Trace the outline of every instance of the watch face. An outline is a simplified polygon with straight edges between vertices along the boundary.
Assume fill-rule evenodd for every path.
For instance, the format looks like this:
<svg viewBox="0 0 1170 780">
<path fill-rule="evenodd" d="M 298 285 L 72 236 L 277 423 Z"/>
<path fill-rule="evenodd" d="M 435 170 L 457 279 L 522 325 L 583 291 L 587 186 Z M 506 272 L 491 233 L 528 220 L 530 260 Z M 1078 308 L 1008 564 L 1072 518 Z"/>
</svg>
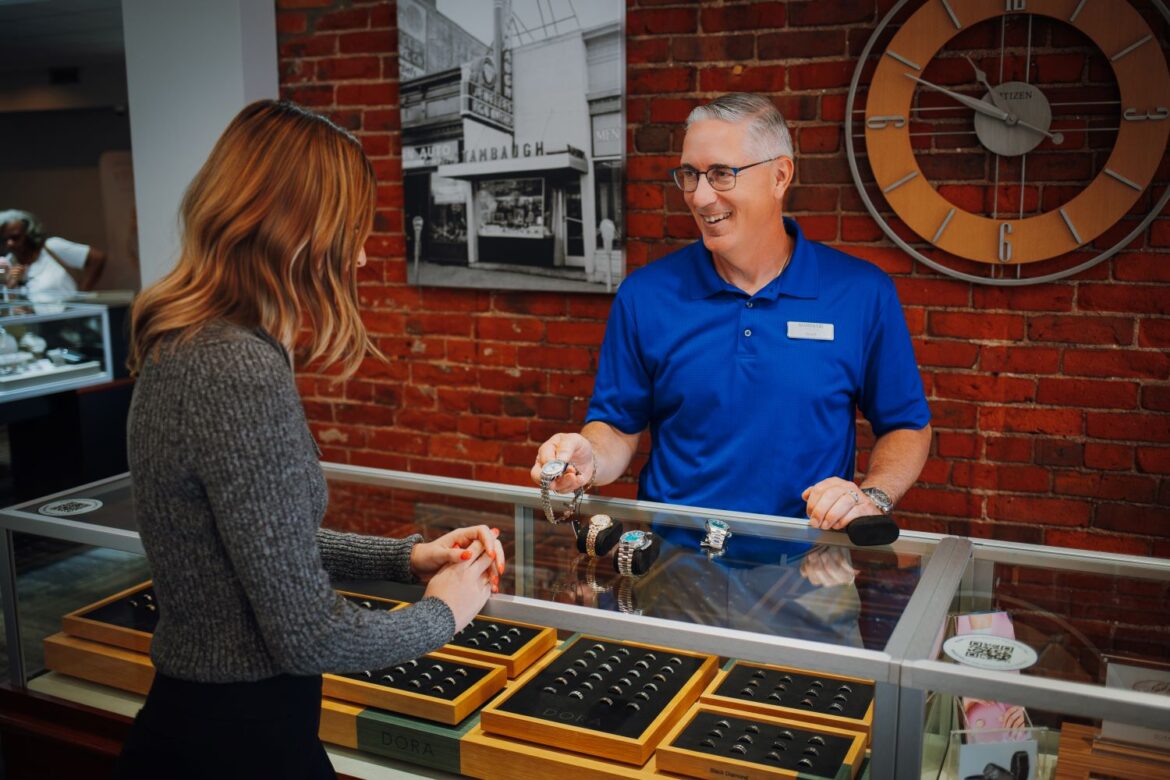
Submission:
<svg viewBox="0 0 1170 780">
<path fill-rule="evenodd" d="M 564 461 L 554 459 L 549 461 L 542 467 L 541 472 L 542 478 L 555 479 L 561 476 L 569 465 Z"/>
<path fill-rule="evenodd" d="M 709 519 L 706 524 L 709 530 L 715 530 L 727 532 L 730 530 L 729 524 L 724 521 L 716 519 Z"/>
<path fill-rule="evenodd" d="M 620 539 L 620 543 L 633 547 L 635 549 L 640 549 L 645 546 L 648 546 L 648 536 L 645 531 L 636 530 L 625 532 Z"/>
<path fill-rule="evenodd" d="M 858 60 L 846 108 L 846 148 L 854 180 L 866 209 L 892 241 L 926 265 L 965 281 L 1008 286 L 1046 282 L 1081 272 L 1134 242 L 1170 199 L 1165 158 L 1170 129 L 1170 73 L 1166 56 L 1168 11 L 1164 4 L 1138 0 L 900 0 L 879 24 Z"/>
<path fill-rule="evenodd" d="M 590 520 L 590 525 L 599 529 L 609 528 L 614 523 L 608 515 L 600 514 L 598 515 L 594 515 Z"/>
</svg>

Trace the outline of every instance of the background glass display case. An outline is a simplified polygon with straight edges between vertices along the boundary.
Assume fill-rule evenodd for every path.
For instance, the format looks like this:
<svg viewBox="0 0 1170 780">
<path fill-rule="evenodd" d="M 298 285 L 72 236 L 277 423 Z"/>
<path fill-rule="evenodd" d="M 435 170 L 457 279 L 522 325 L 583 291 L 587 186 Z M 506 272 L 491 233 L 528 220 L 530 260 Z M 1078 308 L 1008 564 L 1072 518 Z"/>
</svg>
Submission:
<svg viewBox="0 0 1170 780">
<path fill-rule="evenodd" d="M 579 552 L 571 524 L 551 525 L 544 518 L 537 489 L 325 464 L 330 490 L 329 527 L 398 536 L 416 532 L 433 539 L 453 527 L 483 522 L 499 528 L 510 564 L 485 615 L 553 627 L 563 636 L 577 632 L 875 680 L 872 777 L 892 777 L 898 703 L 898 662 L 928 611 L 922 581 L 956 565 L 946 553 L 956 542 L 925 534 L 905 534 L 892 548 L 852 548 L 845 534 L 810 532 L 805 522 L 736 513 L 718 513 L 734 530 L 721 556 L 701 548 L 708 511 L 622 500 L 586 498 L 580 510 L 585 517 L 604 511 L 629 530 L 650 531 L 660 538 L 659 557 L 641 577 L 619 575 L 611 557 L 591 558 Z M 129 478 L 120 477 L 2 510 L 4 599 L 10 677 L 16 685 L 39 673 L 39 647 L 47 634 L 59 630 L 59 618 L 147 576 L 133 519 Z M 21 540 L 33 536 L 83 545 L 87 558 L 98 548 L 111 559 L 92 575 L 67 577 L 57 600 L 47 607 L 22 569 Z M 418 599 L 421 588 L 383 583 L 341 583 L 342 589 L 406 600 Z"/>
<path fill-rule="evenodd" d="M 973 552 L 954 588 L 939 591 L 950 599 L 949 618 L 925 654 L 909 656 L 903 664 L 899 755 L 922 755 L 921 778 L 967 777 L 958 760 L 966 753 L 980 754 L 978 772 L 986 765 L 989 743 L 1000 742 L 1001 755 L 1015 754 L 1034 741 L 1041 777 L 1104 777 L 1149 778 L 1170 777 L 1170 597 L 1170 560 L 982 540 L 972 540 Z M 951 732 L 980 727 L 990 730 L 1006 722 L 1006 730 L 956 740 Z M 989 635 L 1017 640 L 1019 644 L 985 641 Z M 974 648 L 960 638 L 975 637 Z"/>
<path fill-rule="evenodd" d="M 395 537 L 416 532 L 432 539 L 455 527 L 484 522 L 499 529 L 510 564 L 484 616 L 555 628 L 562 638 L 578 633 L 875 681 L 869 778 L 948 777 L 950 733 L 961 728 L 955 700 L 965 697 L 1024 705 L 1033 725 L 1054 728 L 1072 720 L 1114 719 L 1123 726 L 1170 722 L 1170 700 L 1153 693 L 1123 691 L 1099 685 L 1099 655 L 1128 652 L 1156 660 L 1166 655 L 1168 562 L 908 533 L 889 547 L 858 548 L 843 534 L 812 532 L 804 521 L 586 496 L 580 516 L 606 513 L 628 530 L 650 531 L 657 539 L 657 559 L 637 577 L 618 573 L 611 555 L 593 558 L 581 552 L 571 525 L 547 523 L 536 488 L 508 486 L 323 463 L 330 490 L 328 527 Z M 39 647 L 66 614 L 149 577 L 134 524 L 130 482 L 125 475 L 0 511 L 0 567 L 10 679 L 35 691 L 42 682 Z M 940 650 L 961 613 L 1010 611 L 1020 640 L 1037 649 L 1038 663 L 1020 673 L 988 671 L 954 663 Z M 378 582 L 338 583 L 338 589 L 410 602 L 421 596 L 422 587 Z M 732 532 L 721 553 L 702 546 L 706 522 L 714 517 L 730 524 Z M 56 555 L 73 568 L 48 572 L 28 559 Z M 129 699 L 124 712 L 132 715 L 140 699 Z"/>
<path fill-rule="evenodd" d="M 113 375 L 108 311 L 104 305 L 63 302 L 35 302 L 13 296 L 0 301 L 0 402 L 26 398 L 78 388 L 109 381 Z"/>
</svg>

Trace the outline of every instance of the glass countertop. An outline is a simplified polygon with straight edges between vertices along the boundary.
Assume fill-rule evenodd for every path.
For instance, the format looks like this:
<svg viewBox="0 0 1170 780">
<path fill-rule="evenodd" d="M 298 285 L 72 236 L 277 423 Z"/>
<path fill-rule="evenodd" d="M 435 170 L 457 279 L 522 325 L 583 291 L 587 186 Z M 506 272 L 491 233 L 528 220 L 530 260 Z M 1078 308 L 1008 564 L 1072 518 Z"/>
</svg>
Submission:
<svg viewBox="0 0 1170 780">
<path fill-rule="evenodd" d="M 17 512 L 45 519 L 68 521 L 87 524 L 107 529 L 137 533 L 134 504 L 131 485 L 128 475 L 122 475 L 75 489 L 25 502 L 6 509 L 6 513 Z"/>
<path fill-rule="evenodd" d="M 720 629 L 730 629 L 883 652 L 921 578 L 932 546 L 919 543 L 879 548 L 851 548 L 845 535 L 813 532 L 801 521 L 683 509 L 676 511 L 639 502 L 595 500 L 583 506 L 582 522 L 595 512 L 605 512 L 627 531 L 649 531 L 658 538 L 658 557 L 642 576 L 621 576 L 614 566 L 614 552 L 599 558 L 579 552 L 572 523 L 551 525 L 540 510 L 517 514 L 515 497 L 504 502 L 420 492 L 416 490 L 331 479 L 328 527 L 397 536 L 418 531 L 431 540 L 456 527 L 482 522 L 501 529 L 500 537 L 511 565 L 500 583 L 501 593 L 609 612 L 646 616 Z M 701 546 L 708 517 L 727 520 L 733 530 L 722 555 L 712 556 Z"/>
<path fill-rule="evenodd" d="M 884 651 L 922 577 L 934 544 L 902 540 L 891 547 L 853 549 L 844 535 L 811 531 L 805 522 L 731 513 L 718 514 L 623 500 L 587 499 L 581 517 L 603 510 L 628 530 L 650 531 L 658 538 L 659 556 L 642 576 L 621 576 L 614 567 L 614 552 L 595 559 L 579 552 L 572 523 L 552 525 L 543 518 L 536 489 L 420 477 L 416 486 L 406 474 L 392 484 L 354 480 L 347 474 L 337 474 L 326 464 L 331 499 L 324 525 L 340 530 L 391 536 L 419 533 L 431 540 L 454 528 L 481 522 L 498 528 L 510 564 L 500 582 L 500 594 L 609 613 L 645 616 L 717 629 L 728 629 L 879 652 Z M 141 551 L 135 532 L 133 498 L 128 475 L 5 509 L 4 513 L 135 537 L 121 546 Z M 701 546 L 707 517 L 720 517 L 731 524 L 732 533 L 721 556 L 712 556 Z M 450 490 L 447 483 L 459 483 L 466 490 Z"/>
</svg>

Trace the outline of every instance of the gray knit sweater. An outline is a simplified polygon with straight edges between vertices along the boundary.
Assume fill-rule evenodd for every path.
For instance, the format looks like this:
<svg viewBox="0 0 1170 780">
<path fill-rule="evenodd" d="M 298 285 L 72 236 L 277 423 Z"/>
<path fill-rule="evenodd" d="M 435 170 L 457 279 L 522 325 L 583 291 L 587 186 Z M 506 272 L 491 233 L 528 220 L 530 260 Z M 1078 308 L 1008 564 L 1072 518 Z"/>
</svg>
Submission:
<svg viewBox="0 0 1170 780">
<path fill-rule="evenodd" d="M 409 557 L 419 535 L 400 540 L 334 532 L 319 528 L 327 503 L 327 489 L 285 350 L 266 334 L 215 321 L 201 329 L 193 340 L 164 348 L 159 358 L 143 367 L 134 392 L 128 428 L 129 458 L 139 527 L 160 604 L 160 619 L 152 642 L 151 657 L 158 671 L 176 678 L 206 682 L 251 681 L 283 673 L 302 675 L 375 669 L 421 655 L 452 639 L 454 616 L 445 602 L 431 597 L 391 614 L 354 607 L 334 592 L 329 578 L 410 580 Z"/>
</svg>

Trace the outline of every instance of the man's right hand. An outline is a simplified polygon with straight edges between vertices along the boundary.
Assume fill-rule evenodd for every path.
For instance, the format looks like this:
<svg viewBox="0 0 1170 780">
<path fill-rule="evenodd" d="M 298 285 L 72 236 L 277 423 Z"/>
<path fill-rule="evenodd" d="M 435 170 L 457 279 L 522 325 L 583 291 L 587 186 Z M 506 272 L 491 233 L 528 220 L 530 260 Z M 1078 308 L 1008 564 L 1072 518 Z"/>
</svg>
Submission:
<svg viewBox="0 0 1170 780">
<path fill-rule="evenodd" d="M 551 460 L 561 460 L 572 466 L 559 478 L 552 483 L 551 488 L 558 493 L 568 493 L 584 487 L 593 478 L 596 462 L 591 442 L 579 433 L 558 433 L 549 438 L 538 450 L 536 460 L 530 474 L 535 484 L 540 485 L 542 467 Z"/>
</svg>

